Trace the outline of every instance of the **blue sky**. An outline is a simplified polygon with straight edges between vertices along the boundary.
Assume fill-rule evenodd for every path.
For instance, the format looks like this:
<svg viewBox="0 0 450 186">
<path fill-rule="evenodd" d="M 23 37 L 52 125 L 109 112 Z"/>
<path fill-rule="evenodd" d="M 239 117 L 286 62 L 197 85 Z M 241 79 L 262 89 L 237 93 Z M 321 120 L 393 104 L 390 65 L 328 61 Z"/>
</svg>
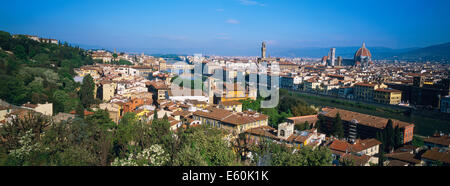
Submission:
<svg viewBox="0 0 450 186">
<path fill-rule="evenodd" d="M 260 43 L 265 40 L 270 48 L 279 50 L 308 47 L 327 47 L 360 46 L 364 40 L 368 47 L 379 46 L 395 48 L 421 47 L 450 41 L 450 10 L 450 1 L 446 0 L 300 0 L 144 0 L 115 1 L 61 0 L 19 0 L 9 1 L 5 0 L 0 8 L 0 29 L 13 33 L 22 33 L 54 38 L 87 47 L 98 47 L 130 52 L 163 53 L 200 53 L 224 55 L 258 55 Z"/>
</svg>

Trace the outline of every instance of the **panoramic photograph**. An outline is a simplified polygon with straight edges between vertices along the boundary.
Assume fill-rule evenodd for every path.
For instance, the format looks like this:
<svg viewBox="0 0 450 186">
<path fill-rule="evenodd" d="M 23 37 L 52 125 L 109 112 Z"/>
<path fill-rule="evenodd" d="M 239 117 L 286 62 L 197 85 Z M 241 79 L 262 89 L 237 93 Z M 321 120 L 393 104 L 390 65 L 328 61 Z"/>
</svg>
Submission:
<svg viewBox="0 0 450 186">
<path fill-rule="evenodd" d="M 3 1 L 0 11 L 0 166 L 5 172 L 22 167 L 84 167 L 107 167 L 114 171 L 137 166 L 153 172 L 154 180 L 158 175 L 171 173 L 169 182 L 198 184 L 237 181 L 256 183 L 273 183 L 283 177 L 283 171 L 324 171 L 325 166 L 338 173 L 348 167 L 360 167 L 354 172 L 371 167 L 432 167 L 444 167 L 450 165 L 450 7 L 449 0 L 368 0 L 364 1 L 350 0 L 139 0 L 128 1 L 107 0 L 39 0 Z"/>
</svg>

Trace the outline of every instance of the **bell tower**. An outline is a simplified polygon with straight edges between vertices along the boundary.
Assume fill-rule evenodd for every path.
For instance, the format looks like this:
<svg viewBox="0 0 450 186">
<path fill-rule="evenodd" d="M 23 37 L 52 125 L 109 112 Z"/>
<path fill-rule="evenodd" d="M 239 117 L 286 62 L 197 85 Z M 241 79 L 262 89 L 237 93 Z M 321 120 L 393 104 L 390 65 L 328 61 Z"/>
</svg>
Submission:
<svg viewBox="0 0 450 186">
<path fill-rule="evenodd" d="M 264 42 L 262 42 L 261 53 L 261 58 L 264 59 L 266 58 L 266 43 Z"/>
</svg>

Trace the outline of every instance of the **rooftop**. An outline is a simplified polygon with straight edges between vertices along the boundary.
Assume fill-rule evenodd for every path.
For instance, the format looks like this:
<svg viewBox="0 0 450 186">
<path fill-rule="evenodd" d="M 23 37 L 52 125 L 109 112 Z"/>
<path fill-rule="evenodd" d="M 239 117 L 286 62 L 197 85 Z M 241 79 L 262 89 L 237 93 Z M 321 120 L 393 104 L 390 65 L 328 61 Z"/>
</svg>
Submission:
<svg viewBox="0 0 450 186">
<path fill-rule="evenodd" d="M 339 113 L 342 120 L 345 121 L 349 122 L 356 121 L 358 124 L 377 128 L 381 129 L 385 128 L 389 119 L 384 118 L 365 114 L 350 111 L 341 109 L 333 108 L 325 108 L 324 110 L 323 108 L 324 116 L 333 118 L 336 117 L 337 113 Z M 403 128 L 409 126 L 414 125 L 414 124 L 392 119 L 393 123 L 393 127 L 399 126 L 399 128 Z"/>
</svg>

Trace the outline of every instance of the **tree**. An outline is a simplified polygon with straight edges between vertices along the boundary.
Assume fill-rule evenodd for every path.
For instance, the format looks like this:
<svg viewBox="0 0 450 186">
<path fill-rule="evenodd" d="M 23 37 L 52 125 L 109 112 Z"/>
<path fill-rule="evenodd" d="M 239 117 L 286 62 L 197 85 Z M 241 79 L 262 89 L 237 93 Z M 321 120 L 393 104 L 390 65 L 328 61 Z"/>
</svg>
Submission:
<svg viewBox="0 0 450 186">
<path fill-rule="evenodd" d="M 343 138 L 344 136 L 344 130 L 342 121 L 339 113 L 337 113 L 337 114 L 334 121 L 333 126 L 333 135 L 339 138 Z"/>
<path fill-rule="evenodd" d="M 117 53 L 115 53 L 112 55 L 114 59 L 115 62 L 118 56 Z"/>
<path fill-rule="evenodd" d="M 355 166 L 355 163 L 353 159 L 349 158 L 341 158 L 341 162 L 340 160 L 341 166 Z"/>
<path fill-rule="evenodd" d="M 169 157 L 168 155 L 160 145 L 154 144 L 156 145 L 153 145 L 149 148 L 143 150 L 143 151 L 136 154 L 130 153 L 127 159 L 115 159 L 115 161 L 111 164 L 114 166 L 161 166 L 166 165 L 169 161 Z"/>
<path fill-rule="evenodd" d="M 383 140 L 385 143 L 384 148 L 385 146 L 385 152 L 389 152 L 393 149 L 395 148 L 395 132 L 393 126 L 393 121 L 390 119 L 389 119 L 385 128 L 382 134 L 383 134 L 384 140 Z"/>
<path fill-rule="evenodd" d="M 15 46 L 13 52 L 17 58 L 24 60 L 27 59 L 27 56 L 24 46 L 19 44 L 20 45 Z"/>
<path fill-rule="evenodd" d="M 80 91 L 80 95 L 81 101 L 83 105 L 85 108 L 89 108 L 91 105 L 95 103 L 95 99 L 94 94 L 95 84 L 92 77 L 89 75 L 88 75 L 84 77 L 82 85 Z"/>
<path fill-rule="evenodd" d="M 208 165 L 205 159 L 203 158 L 201 152 L 196 149 L 189 146 L 185 146 L 177 155 L 175 160 L 173 162 L 173 166 L 206 166 Z"/>
<path fill-rule="evenodd" d="M 318 114 L 318 121 L 317 121 L 315 126 L 318 130 L 318 132 L 322 133 L 326 133 L 327 131 L 326 124 L 326 120 L 323 114 Z"/>
<path fill-rule="evenodd" d="M 34 140 L 38 142 L 41 140 L 41 136 L 44 131 L 44 129 L 48 127 L 51 123 L 48 117 L 37 113 L 32 113 L 31 111 L 23 118 L 15 117 L 11 122 L 7 122 L 0 127 L 0 138 L 4 140 L 0 140 L 0 144 L 8 150 L 14 149 L 19 147 L 19 142 L 21 137 L 25 135 L 26 132 L 31 131 Z"/>
<path fill-rule="evenodd" d="M 424 146 L 424 142 L 422 138 L 414 136 L 412 141 L 412 145 L 416 147 L 420 147 Z"/>
<path fill-rule="evenodd" d="M 386 161 L 385 152 L 384 151 L 380 151 L 379 156 L 378 162 L 378 166 L 384 166 L 384 162 Z"/>
<path fill-rule="evenodd" d="M 109 114 L 106 110 L 102 110 L 100 109 L 96 111 L 95 110 L 94 114 L 87 116 L 86 120 L 89 124 L 100 127 L 100 128 L 105 129 L 111 129 L 116 127 L 116 125 L 111 119 L 109 116 Z"/>
<path fill-rule="evenodd" d="M 75 115 L 81 118 L 84 118 L 85 117 L 84 112 L 85 110 L 82 104 L 81 103 L 77 105 L 76 109 L 76 113 Z"/>
</svg>

